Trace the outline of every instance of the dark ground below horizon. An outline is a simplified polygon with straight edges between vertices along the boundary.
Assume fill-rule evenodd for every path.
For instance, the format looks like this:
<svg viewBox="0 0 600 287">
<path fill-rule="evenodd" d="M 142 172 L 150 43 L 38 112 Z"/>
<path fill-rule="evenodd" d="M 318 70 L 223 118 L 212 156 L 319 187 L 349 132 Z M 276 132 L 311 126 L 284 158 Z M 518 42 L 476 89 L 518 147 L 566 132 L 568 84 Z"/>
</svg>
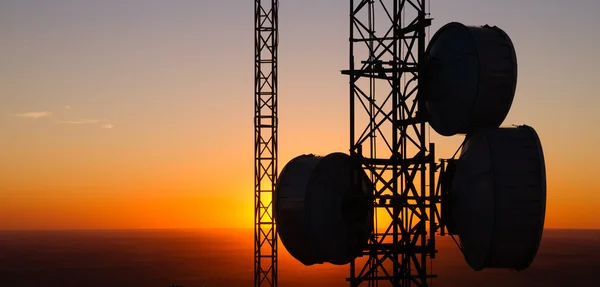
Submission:
<svg viewBox="0 0 600 287">
<path fill-rule="evenodd" d="M 147 230 L 115 231 L 0 231 L 0 286 L 12 287 L 81 286 L 114 286 L 166 287 L 173 283 L 187 287 L 216 286 L 253 286 L 252 230 L 239 229 L 235 230 Z M 503 270 L 472 271 L 465 263 L 459 250 L 448 237 L 438 237 L 439 256 L 433 261 L 433 271 L 440 277 L 432 282 L 434 286 L 598 286 L 596 277 L 600 264 L 600 230 L 550 230 L 545 231 L 537 258 L 529 269 L 520 272 Z M 349 272 L 349 266 L 324 265 L 307 267 L 293 260 L 284 249 L 280 246 L 279 287 L 319 286 L 348 286 L 345 280 Z"/>
</svg>

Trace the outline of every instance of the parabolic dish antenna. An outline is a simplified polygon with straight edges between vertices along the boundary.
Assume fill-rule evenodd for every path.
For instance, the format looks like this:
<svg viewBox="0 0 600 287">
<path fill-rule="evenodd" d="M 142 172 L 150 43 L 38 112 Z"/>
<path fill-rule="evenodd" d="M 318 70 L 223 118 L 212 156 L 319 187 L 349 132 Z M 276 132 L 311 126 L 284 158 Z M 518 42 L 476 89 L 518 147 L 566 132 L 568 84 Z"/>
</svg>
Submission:
<svg viewBox="0 0 600 287">
<path fill-rule="evenodd" d="M 342 153 L 333 153 L 324 157 L 309 155 L 301 155 L 290 161 L 283 169 L 278 179 L 274 201 L 274 213 L 281 241 L 291 255 L 305 265 L 310 265 L 326 262 L 339 265 L 348 263 L 359 255 L 362 250 L 363 245 L 367 242 L 372 222 L 372 213 L 366 199 L 371 194 L 372 184 L 360 166 L 353 163 L 350 156 Z M 353 178 L 362 178 L 362 182 L 352 182 Z"/>
<path fill-rule="evenodd" d="M 514 128 L 498 128 L 481 130 L 469 136 L 457 163 L 450 198 L 452 215 L 462 246 L 462 250 L 467 263 L 477 271 L 487 267 L 506 268 L 521 270 L 527 268 L 533 260 L 540 244 L 544 223 L 546 199 L 546 181 L 544 157 L 540 141 L 534 129 L 528 126 L 521 126 Z"/>
<path fill-rule="evenodd" d="M 325 156 L 303 155 L 295 158 L 286 165 L 279 176 L 274 194 L 273 209 L 280 239 L 291 255 L 306 266 L 321 263 L 346 264 L 362 255 L 369 255 L 370 262 L 380 263 L 389 256 L 402 254 L 402 259 L 418 255 L 424 258 L 435 255 L 435 239 L 426 243 L 426 234 L 439 232 L 444 235 L 446 230 L 459 237 L 461 250 L 468 264 L 475 270 L 487 268 L 505 268 L 523 270 L 530 266 L 540 245 L 544 224 L 546 200 L 546 179 L 544 158 L 541 143 L 535 130 L 528 126 L 499 128 L 509 112 L 515 94 L 517 79 L 517 61 L 514 47 L 506 33 L 496 26 L 468 27 L 459 23 L 450 23 L 441 28 L 433 37 L 427 49 L 424 81 L 419 88 L 424 93 L 416 100 L 425 101 L 431 127 L 441 135 L 467 134 L 459 160 L 451 159 L 443 160 L 441 165 L 435 165 L 433 144 L 420 150 L 432 163 L 425 162 L 425 157 L 417 156 L 411 158 L 402 153 L 403 141 L 396 141 L 390 158 L 363 158 L 361 142 L 351 149 L 353 157 L 339 152 Z M 439 216 L 432 216 L 420 222 L 430 224 L 427 230 L 422 224 L 402 230 L 388 228 L 383 234 L 391 234 L 387 241 L 385 235 L 378 237 L 378 230 L 374 228 L 375 211 L 383 206 L 396 221 L 407 219 L 392 209 L 407 213 L 426 206 L 433 214 L 439 203 L 442 209 Z M 421 176 L 422 188 L 414 191 L 416 199 L 407 200 L 415 179 L 408 176 L 395 177 L 387 182 L 381 178 L 371 182 L 365 171 L 382 178 L 385 171 L 400 174 L 412 169 L 431 172 L 429 185 L 424 184 L 426 176 Z M 438 170 L 441 196 L 426 193 L 428 187 L 434 187 Z M 393 190 L 379 189 L 380 184 L 404 186 Z M 411 276 L 410 263 L 403 272 Z M 397 124 L 405 130 L 408 120 Z M 376 79 L 371 70 L 365 74 Z M 393 280 L 404 278 L 400 273 Z M 401 110 L 402 105 L 393 108 Z"/>
<path fill-rule="evenodd" d="M 430 122 L 431 127 L 438 133 L 445 136 L 450 136 L 459 133 L 464 134 L 478 128 L 499 127 L 507 115 L 512 104 L 517 82 L 517 61 L 514 47 L 508 35 L 501 28 L 487 26 L 479 27 L 470 27 L 455 22 L 447 24 L 435 33 L 427 49 L 427 60 L 424 93 L 427 109 L 431 117 Z"/>
<path fill-rule="evenodd" d="M 459 236 L 465 261 L 475 270 L 491 267 L 522 270 L 530 265 L 536 254 L 541 240 L 544 222 L 546 201 L 546 189 L 545 166 L 541 144 L 536 132 L 531 127 L 499 128 L 509 112 L 515 94 L 517 79 L 517 63 L 515 49 L 508 35 L 498 27 L 468 27 L 459 23 L 449 23 L 436 32 L 427 49 L 427 58 L 424 97 L 432 128 L 441 135 L 467 134 L 466 141 L 458 161 L 450 160 L 446 173 L 441 176 L 442 189 L 450 191 L 442 201 L 443 222 L 451 233 Z"/>
</svg>

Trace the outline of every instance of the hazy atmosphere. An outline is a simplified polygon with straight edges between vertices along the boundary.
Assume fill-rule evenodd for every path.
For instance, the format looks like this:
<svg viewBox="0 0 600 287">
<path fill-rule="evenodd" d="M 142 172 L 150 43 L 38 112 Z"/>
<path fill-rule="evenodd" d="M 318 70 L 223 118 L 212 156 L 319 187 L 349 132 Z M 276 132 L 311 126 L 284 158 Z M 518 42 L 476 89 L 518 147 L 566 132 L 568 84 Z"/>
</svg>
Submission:
<svg viewBox="0 0 600 287">
<path fill-rule="evenodd" d="M 252 222 L 253 2 L 236 0 L 118 1 L 53 1 L 9 0 L 0 2 L 0 112 L 0 229 L 99 229 L 251 227 Z M 595 80 L 600 71 L 600 41 L 598 37 L 600 2 L 591 0 L 565 1 L 455 1 L 431 1 L 431 14 L 434 20 L 430 35 L 446 22 L 457 21 L 471 25 L 496 24 L 508 33 L 516 46 L 519 66 L 518 87 L 512 109 L 503 125 L 526 124 L 536 127 L 544 147 L 548 178 L 547 228 L 600 228 L 596 173 L 600 154 L 596 147 L 600 138 L 595 125 L 600 121 L 598 89 Z M 297 154 L 348 151 L 348 80 L 338 72 L 347 67 L 348 1 L 280 1 L 280 167 Z M 443 156 L 450 156 L 462 139 L 432 136 Z"/>
<path fill-rule="evenodd" d="M 600 1 L 594 0 L 424 0 L 433 22 L 423 37 L 423 18 L 411 25 L 405 12 L 372 20 L 377 31 L 366 33 L 377 40 L 350 38 L 350 1 L 279 0 L 278 61 L 265 60 L 269 44 L 255 57 L 255 1 L 233 0 L 1 0 L 0 9 L 0 286 L 146 286 L 150 287 L 239 286 L 366 286 L 411 285 L 460 286 L 596 286 L 595 272 L 600 263 L 600 184 L 598 180 L 600 87 L 595 83 L 600 72 Z M 509 35 L 516 51 L 519 77 L 511 109 L 502 126 L 528 125 L 535 128 L 544 150 L 530 128 L 497 129 L 493 117 L 503 116 L 514 91 L 514 52 L 507 37 L 499 29 L 458 28 L 437 38 L 431 52 L 412 64 L 408 41 L 420 47 L 448 22 L 460 22 L 469 26 L 496 25 Z M 278 171 L 299 154 L 350 153 L 350 123 L 355 119 L 354 131 L 367 127 L 372 133 L 353 142 L 352 154 L 368 154 L 357 166 L 347 154 L 321 158 L 308 155 L 287 165 L 287 177 L 270 174 L 271 150 L 278 150 Z M 454 155 L 466 136 L 444 137 L 436 133 L 436 111 L 449 116 L 437 121 L 470 134 L 458 164 L 437 161 Z M 388 12 L 382 1 L 371 1 L 377 8 L 354 1 L 360 16 L 370 19 L 371 11 Z M 264 20 L 259 38 L 271 32 L 268 9 L 258 10 Z M 278 126 L 266 112 L 271 98 L 278 101 Z M 350 112 L 350 100 L 361 99 L 362 119 Z M 394 43 L 377 51 L 366 52 L 375 41 Z M 270 96 L 271 79 L 278 78 L 278 97 Z M 349 57 L 349 39 L 360 45 L 354 58 Z M 413 1 L 386 1 L 396 9 Z M 389 36 L 381 23 L 400 28 Z M 341 74 L 350 68 L 349 58 L 363 67 Z M 368 28 L 354 23 L 360 37 Z M 383 95 L 395 86 L 390 103 Z M 461 242 L 440 234 L 452 231 Z M 364 87 L 378 97 L 361 96 Z M 406 92 L 417 84 L 423 93 Z M 267 140 L 276 129 L 279 141 Z M 261 70 L 255 83 L 255 60 Z M 267 71 L 277 65 L 277 78 Z M 381 130 L 393 138 L 391 146 Z M 382 107 L 366 106 L 364 99 Z M 270 183 L 279 179 L 276 191 Z"/>
</svg>

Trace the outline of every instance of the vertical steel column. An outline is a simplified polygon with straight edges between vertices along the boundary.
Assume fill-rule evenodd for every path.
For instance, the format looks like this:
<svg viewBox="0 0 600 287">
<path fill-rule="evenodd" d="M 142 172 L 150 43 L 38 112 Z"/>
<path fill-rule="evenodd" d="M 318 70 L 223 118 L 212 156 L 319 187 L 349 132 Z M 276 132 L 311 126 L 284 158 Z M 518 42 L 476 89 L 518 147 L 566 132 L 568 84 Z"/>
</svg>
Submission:
<svg viewBox="0 0 600 287">
<path fill-rule="evenodd" d="M 373 210 L 379 223 L 385 225 L 377 227 L 375 221 L 370 241 L 363 251 L 362 256 L 351 263 L 349 281 L 352 286 L 428 286 L 428 279 L 436 277 L 427 271 L 427 259 L 436 256 L 434 231 L 440 226 L 435 223 L 439 198 L 436 194 L 436 168 L 433 144 L 429 144 L 426 139 L 427 119 L 423 104 L 419 97 L 419 87 L 422 83 L 423 61 L 425 54 L 425 30 L 431 23 L 431 19 L 427 19 L 425 0 L 350 0 L 350 68 L 342 73 L 350 76 L 350 153 L 361 162 L 366 172 L 373 178 L 374 192 L 372 199 Z"/>
<path fill-rule="evenodd" d="M 277 162 L 277 129 L 278 125 L 277 108 L 277 96 L 278 86 L 277 69 L 278 35 L 278 0 L 255 0 L 255 76 L 254 91 L 255 95 L 254 124 L 255 133 L 254 142 L 254 183 L 255 187 L 254 218 L 254 287 L 262 286 L 277 287 L 277 236 L 273 213 L 273 198 L 278 171 Z"/>
</svg>

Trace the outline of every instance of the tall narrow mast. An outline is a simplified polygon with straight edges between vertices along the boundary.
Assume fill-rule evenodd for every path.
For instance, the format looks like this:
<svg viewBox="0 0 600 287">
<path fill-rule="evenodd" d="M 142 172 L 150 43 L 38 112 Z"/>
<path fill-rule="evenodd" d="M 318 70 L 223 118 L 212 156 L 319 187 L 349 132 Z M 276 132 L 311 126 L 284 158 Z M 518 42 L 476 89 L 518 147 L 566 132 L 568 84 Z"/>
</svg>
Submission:
<svg viewBox="0 0 600 287">
<path fill-rule="evenodd" d="M 255 0 L 255 77 L 254 90 L 255 96 L 254 127 L 255 131 L 254 144 L 254 176 L 255 193 L 254 220 L 254 287 L 262 286 L 277 287 L 277 236 L 273 213 L 273 195 L 277 178 L 277 127 L 278 123 L 277 110 L 277 79 L 278 19 L 278 0 Z"/>
</svg>

